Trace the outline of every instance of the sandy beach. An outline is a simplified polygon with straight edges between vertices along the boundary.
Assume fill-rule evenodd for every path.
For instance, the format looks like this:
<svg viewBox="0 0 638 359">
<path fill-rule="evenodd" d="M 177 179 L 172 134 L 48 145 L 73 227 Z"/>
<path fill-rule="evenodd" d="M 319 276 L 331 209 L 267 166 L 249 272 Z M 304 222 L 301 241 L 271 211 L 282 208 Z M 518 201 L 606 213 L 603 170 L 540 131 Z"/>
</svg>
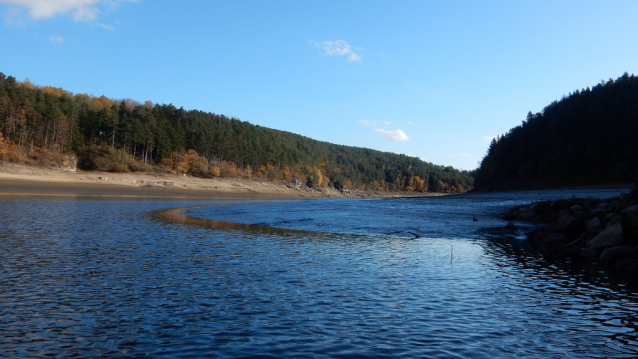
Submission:
<svg viewBox="0 0 638 359">
<path fill-rule="evenodd" d="M 185 175 L 141 173 L 88 172 L 0 163 L 0 196 L 51 196 L 84 196 L 181 198 L 220 199 L 245 199 L 305 197 L 310 198 L 359 198 L 439 196 L 444 194 L 436 193 L 393 192 L 353 190 L 338 191 L 333 188 L 297 186 L 281 183 L 273 183 L 249 179 L 209 178 L 201 178 Z"/>
</svg>

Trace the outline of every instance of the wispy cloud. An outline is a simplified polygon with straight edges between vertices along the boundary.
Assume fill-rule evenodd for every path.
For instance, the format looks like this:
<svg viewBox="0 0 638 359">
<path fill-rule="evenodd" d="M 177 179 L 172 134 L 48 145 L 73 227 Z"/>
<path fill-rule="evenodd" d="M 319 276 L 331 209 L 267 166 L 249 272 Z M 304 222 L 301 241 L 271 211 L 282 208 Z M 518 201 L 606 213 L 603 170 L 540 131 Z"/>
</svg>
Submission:
<svg viewBox="0 0 638 359">
<path fill-rule="evenodd" d="M 488 141 L 492 141 L 492 140 L 497 138 L 499 136 L 484 136 L 483 139 Z"/>
<path fill-rule="evenodd" d="M 407 124 L 412 124 L 412 121 L 407 121 Z"/>
<path fill-rule="evenodd" d="M 417 158 L 424 162 L 428 162 L 427 161 L 424 157 L 416 156 L 408 154 L 406 154 L 407 156 Z"/>
<path fill-rule="evenodd" d="M 392 123 L 389 121 L 384 121 L 385 126 L 386 125 L 390 125 Z"/>
<path fill-rule="evenodd" d="M 356 62 L 362 59 L 360 55 L 354 53 L 349 45 L 346 41 L 342 40 L 336 40 L 334 41 L 325 41 L 316 45 L 321 47 L 324 51 L 324 56 L 347 56 L 347 61 Z"/>
<path fill-rule="evenodd" d="M 373 130 L 380 133 L 387 139 L 393 141 L 407 141 L 411 140 L 409 138 L 402 130 L 398 129 L 393 131 L 382 129 L 375 129 Z"/>
<path fill-rule="evenodd" d="M 21 27 L 24 26 L 23 22 L 20 16 L 22 12 L 19 8 L 15 7 L 11 7 L 3 14 L 3 18 L 6 24 L 17 26 Z M 0 3 L 2 3 L 1 0 Z"/>
<path fill-rule="evenodd" d="M 375 126 L 377 125 L 377 121 L 371 121 L 373 122 L 363 119 L 362 119 L 358 121 L 359 124 L 365 126 Z"/>
<path fill-rule="evenodd" d="M 55 44 L 59 44 L 65 41 L 66 40 L 62 37 L 50 37 L 49 39 L 51 43 Z"/>
<path fill-rule="evenodd" d="M 107 25 L 102 23 L 95 23 L 95 25 L 107 30 L 112 31 L 116 30 L 115 29 L 115 27 L 111 25 Z"/>
<path fill-rule="evenodd" d="M 12 5 L 5 17 L 6 22 L 8 17 L 18 17 L 22 12 L 14 10 L 21 8 L 27 9 L 28 13 L 28 17 L 32 20 L 38 20 L 47 19 L 57 15 L 71 13 L 75 21 L 86 20 L 95 20 L 100 12 L 96 6 L 99 3 L 104 3 L 110 5 L 111 7 L 115 6 L 117 2 L 128 1 L 138 1 L 136 0 L 0 0 L 0 5 L 1 3 Z"/>
</svg>

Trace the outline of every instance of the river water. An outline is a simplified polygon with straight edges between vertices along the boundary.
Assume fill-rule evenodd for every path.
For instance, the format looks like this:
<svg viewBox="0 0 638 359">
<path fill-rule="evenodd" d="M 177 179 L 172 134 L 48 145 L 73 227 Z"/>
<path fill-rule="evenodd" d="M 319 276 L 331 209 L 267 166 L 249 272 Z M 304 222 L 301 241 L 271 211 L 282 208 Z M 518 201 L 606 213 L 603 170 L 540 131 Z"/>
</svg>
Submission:
<svg viewBox="0 0 638 359">
<path fill-rule="evenodd" d="M 255 357 L 311 357 L 541 358 L 556 357 L 626 358 L 638 356 L 638 294 L 605 273 L 566 266 L 520 248 L 520 240 L 532 225 L 518 222 L 519 230 L 507 232 L 497 214 L 510 207 L 535 200 L 590 196 L 607 197 L 617 195 L 619 191 L 551 191 L 470 195 L 412 199 L 334 200 L 237 203 L 218 201 L 95 200 L 81 197 L 66 199 L 0 199 L 0 356 L 9 357 Z M 161 221 L 157 214 L 166 208 L 201 206 L 184 210 L 183 214 L 215 221 Z"/>
</svg>

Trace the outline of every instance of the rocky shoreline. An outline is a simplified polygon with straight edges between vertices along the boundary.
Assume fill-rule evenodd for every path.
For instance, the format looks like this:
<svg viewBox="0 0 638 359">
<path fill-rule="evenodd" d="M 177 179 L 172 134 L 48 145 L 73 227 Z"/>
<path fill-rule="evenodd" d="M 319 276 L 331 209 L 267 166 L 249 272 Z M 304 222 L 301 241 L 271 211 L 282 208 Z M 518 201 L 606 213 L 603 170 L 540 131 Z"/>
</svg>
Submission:
<svg viewBox="0 0 638 359">
<path fill-rule="evenodd" d="M 635 282 L 638 277 L 638 183 L 631 192 L 617 197 L 602 200 L 593 198 L 574 198 L 552 201 L 543 201 L 514 207 L 502 216 L 507 221 L 521 220 L 546 223 L 547 225 L 527 233 L 527 241 L 534 247 L 546 254 L 555 257 L 568 257 L 583 263 L 601 264 L 620 276 Z M 508 223 L 509 228 L 513 227 L 514 223 Z"/>
</svg>

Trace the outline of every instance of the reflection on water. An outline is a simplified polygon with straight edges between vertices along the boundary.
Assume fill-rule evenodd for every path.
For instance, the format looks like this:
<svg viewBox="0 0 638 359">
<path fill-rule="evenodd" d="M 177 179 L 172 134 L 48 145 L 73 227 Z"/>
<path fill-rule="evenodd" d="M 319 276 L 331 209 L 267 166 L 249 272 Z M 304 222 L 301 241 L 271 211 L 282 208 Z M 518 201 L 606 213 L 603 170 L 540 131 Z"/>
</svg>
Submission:
<svg viewBox="0 0 638 359">
<path fill-rule="evenodd" d="M 216 204 L 211 202 L 7 200 L 0 202 L 0 353 L 5 356 L 114 357 L 141 355 L 172 357 L 303 356 L 438 357 L 635 357 L 638 353 L 636 334 L 638 296 L 622 285 L 607 285 L 604 280 L 549 264 L 533 254 L 518 251 L 515 241 L 484 240 L 470 232 L 466 237 L 413 238 L 379 231 L 372 235 L 359 233 L 321 234 L 292 226 L 292 231 L 279 231 L 260 226 L 247 231 L 237 227 L 224 229 L 214 222 L 175 217 L 162 223 L 149 214 L 166 208 Z M 333 215 L 345 206 L 343 201 L 321 201 L 323 212 L 334 202 Z M 378 200 L 379 206 L 402 207 L 406 200 Z M 233 211 L 230 205 L 187 210 L 186 212 L 224 208 Z M 415 223 L 413 230 L 426 230 L 427 225 Z M 374 200 L 362 205 L 370 213 Z"/>
</svg>

